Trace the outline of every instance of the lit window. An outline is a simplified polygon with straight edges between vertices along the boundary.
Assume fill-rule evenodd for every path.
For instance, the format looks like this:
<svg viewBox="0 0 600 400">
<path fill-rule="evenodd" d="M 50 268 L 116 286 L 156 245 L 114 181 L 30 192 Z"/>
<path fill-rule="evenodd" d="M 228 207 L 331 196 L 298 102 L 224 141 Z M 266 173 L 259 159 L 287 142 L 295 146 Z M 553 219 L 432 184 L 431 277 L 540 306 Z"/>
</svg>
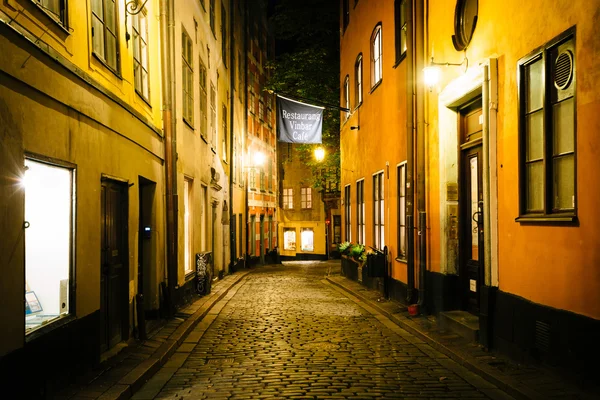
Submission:
<svg viewBox="0 0 600 400">
<path fill-rule="evenodd" d="M 312 228 L 302 228 L 301 231 L 301 250 L 304 251 L 310 251 L 310 252 L 314 251 L 314 232 Z"/>
<path fill-rule="evenodd" d="M 350 98 L 349 77 L 347 74 L 344 81 L 344 107 L 349 110 L 350 108 Z M 350 116 L 350 112 L 346 110 L 345 114 L 345 118 L 348 119 Z"/>
<path fill-rule="evenodd" d="M 371 88 L 375 87 L 382 79 L 382 41 L 381 30 L 382 32 L 381 24 L 378 24 L 374 30 L 371 37 Z"/>
<path fill-rule="evenodd" d="M 192 237 L 192 212 L 191 205 L 193 204 L 192 197 L 192 181 L 186 177 L 184 180 L 184 245 L 184 260 L 185 272 L 186 274 L 192 271 L 193 267 L 192 258 L 192 243 L 191 245 Z"/>
<path fill-rule="evenodd" d="M 25 164 L 27 169 L 24 178 L 25 200 L 25 218 L 27 225 L 25 232 L 25 328 L 27 334 L 49 323 L 67 315 L 71 312 L 70 294 L 72 279 L 72 273 L 73 189 L 73 173 L 71 169 L 60 167 L 26 159 Z"/>
<path fill-rule="evenodd" d="M 301 188 L 301 208 L 306 209 L 311 209 L 312 207 L 312 188 L 308 187 L 305 187 Z"/>
<path fill-rule="evenodd" d="M 286 209 L 293 209 L 293 189 L 291 188 L 285 188 L 287 189 L 283 189 L 283 208 Z"/>
<path fill-rule="evenodd" d="M 399 63 L 404 57 L 406 53 L 407 47 L 406 37 L 407 33 L 406 5 L 406 0 L 395 0 L 395 43 L 396 59 L 396 63 Z"/>
<path fill-rule="evenodd" d="M 344 200 L 345 216 L 344 214 L 345 222 L 345 241 L 351 241 L 352 236 L 351 235 L 351 185 L 346 185 L 344 189 Z"/>
<path fill-rule="evenodd" d="M 521 150 L 520 155 L 520 216 L 518 220 L 526 220 L 532 218 L 566 218 L 570 220 L 576 216 L 576 153 L 575 148 L 576 138 L 575 125 L 576 117 L 575 94 L 575 44 L 574 29 L 549 42 L 542 50 L 531 54 L 519 62 L 520 104 L 519 113 Z"/>
<path fill-rule="evenodd" d="M 200 58 L 199 63 L 199 75 L 200 97 L 199 101 L 200 109 L 200 135 L 206 139 L 207 133 L 207 73 L 206 68 L 204 64 Z"/>
<path fill-rule="evenodd" d="M 193 69 L 192 52 L 192 42 L 190 38 L 182 27 L 182 104 L 182 112 L 183 118 L 188 124 L 193 125 L 193 97 L 194 93 L 193 86 Z"/>
<path fill-rule="evenodd" d="M 92 43 L 93 53 L 111 69 L 116 72 L 120 72 L 118 63 L 119 59 L 119 44 L 117 30 L 117 8 L 115 0 L 93 0 L 91 9 L 92 11 Z"/>
<path fill-rule="evenodd" d="M 283 228 L 284 250 L 288 250 L 295 251 L 296 249 L 296 232 L 294 228 Z"/>
<path fill-rule="evenodd" d="M 148 65 L 149 59 L 147 18 L 145 9 L 132 17 L 133 37 L 134 73 L 135 90 L 139 94 L 147 101 L 149 101 L 149 82 Z"/>
</svg>

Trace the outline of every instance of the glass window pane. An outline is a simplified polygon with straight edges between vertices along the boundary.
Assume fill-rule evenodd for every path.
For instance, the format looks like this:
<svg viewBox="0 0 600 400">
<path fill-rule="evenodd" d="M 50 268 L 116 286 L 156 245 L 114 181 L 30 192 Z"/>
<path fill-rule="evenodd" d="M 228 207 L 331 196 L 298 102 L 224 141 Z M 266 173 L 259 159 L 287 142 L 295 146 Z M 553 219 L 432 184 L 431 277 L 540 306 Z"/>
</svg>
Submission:
<svg viewBox="0 0 600 400">
<path fill-rule="evenodd" d="M 553 170 L 554 178 L 553 186 L 554 200 L 553 209 L 574 209 L 575 204 L 575 191 L 574 193 L 575 174 L 574 155 L 560 157 L 555 159 L 553 163 L 554 171 Z"/>
<path fill-rule="evenodd" d="M 149 92 L 148 75 L 146 71 L 144 70 L 142 70 L 142 92 L 143 96 L 147 99 L 149 98 Z"/>
<path fill-rule="evenodd" d="M 554 133 L 553 154 L 555 155 L 573 152 L 574 150 L 574 97 L 553 105 L 553 125 Z"/>
<path fill-rule="evenodd" d="M 105 0 L 106 8 L 106 16 L 105 23 L 108 28 L 113 32 L 116 32 L 116 19 L 115 4 L 113 0 Z"/>
<path fill-rule="evenodd" d="M 537 162 L 526 164 L 526 174 L 527 196 L 527 211 L 543 211 L 544 181 L 543 162 L 539 161 Z"/>
<path fill-rule="evenodd" d="M 101 19 L 105 18 L 104 17 L 103 6 L 103 1 L 101 0 L 92 0 L 92 11 Z"/>
<path fill-rule="evenodd" d="M 108 65 L 117 70 L 117 47 L 116 49 L 117 44 L 116 37 L 109 33 L 108 32 L 106 39 L 107 39 L 106 54 L 106 61 Z"/>
<path fill-rule="evenodd" d="M 526 125 L 527 123 L 526 132 L 527 139 L 526 148 L 526 161 L 530 161 L 542 159 L 544 150 L 543 141 L 544 134 L 543 133 L 543 111 L 540 110 L 526 117 Z"/>
<path fill-rule="evenodd" d="M 105 58 L 104 45 L 104 27 L 101 21 L 95 16 L 93 16 L 92 19 L 93 28 L 94 32 L 93 37 L 93 51 L 99 56 L 103 59 Z"/>
<path fill-rule="evenodd" d="M 544 86 L 543 85 L 543 60 L 541 59 L 526 67 L 527 91 L 526 95 L 527 105 L 527 111 L 537 110 L 542 107 L 543 101 Z"/>
</svg>

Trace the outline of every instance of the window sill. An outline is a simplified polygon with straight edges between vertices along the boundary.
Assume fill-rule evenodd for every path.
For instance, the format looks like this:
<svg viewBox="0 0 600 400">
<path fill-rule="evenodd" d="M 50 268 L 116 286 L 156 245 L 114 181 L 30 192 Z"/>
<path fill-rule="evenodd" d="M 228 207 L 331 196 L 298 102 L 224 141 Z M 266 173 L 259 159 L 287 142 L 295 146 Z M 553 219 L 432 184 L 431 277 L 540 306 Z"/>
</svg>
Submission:
<svg viewBox="0 0 600 400">
<path fill-rule="evenodd" d="M 30 333 L 26 333 L 25 342 L 28 343 L 33 341 L 38 338 L 47 334 L 52 331 L 61 327 L 77 319 L 74 315 L 67 315 L 57 319 L 50 323 L 35 330 Z"/>
<path fill-rule="evenodd" d="M 372 94 L 382 83 L 382 79 L 381 79 L 371 88 L 369 93 Z"/>
<path fill-rule="evenodd" d="M 94 52 L 92 52 L 93 57 L 99 62 L 106 68 L 115 75 L 118 79 L 123 80 L 123 79 L 119 72 L 109 65 L 99 56 Z"/>
<path fill-rule="evenodd" d="M 187 127 L 193 131 L 195 131 L 194 127 L 184 118 L 182 118 L 184 123 Z"/>
<path fill-rule="evenodd" d="M 135 90 L 135 91 L 139 98 L 151 109 L 152 109 L 152 107 L 150 103 L 149 99 L 148 99 L 144 96 L 136 89 Z"/>
<path fill-rule="evenodd" d="M 353 110 L 353 112 L 355 112 L 362 106 L 363 102 L 362 101 L 358 104 L 357 104 Z"/>
<path fill-rule="evenodd" d="M 405 50 L 400 56 L 396 61 L 396 62 L 393 67 L 393 68 L 397 68 L 402 62 L 406 57 L 407 53 Z"/>
<path fill-rule="evenodd" d="M 190 281 L 196 277 L 196 271 L 192 270 L 185 272 L 185 281 L 186 283 Z"/>
<path fill-rule="evenodd" d="M 205 144 L 208 144 L 208 142 L 205 136 L 205 135 L 200 134 L 200 138 L 204 141 Z"/>
<path fill-rule="evenodd" d="M 523 215 L 525 216 L 520 216 L 514 219 L 516 222 L 526 224 L 531 224 L 550 225 L 554 224 L 559 225 L 578 225 L 578 221 L 577 216 L 573 215 L 545 215 L 531 216 Z"/>
<path fill-rule="evenodd" d="M 396 258 L 395 257 L 395 261 L 403 264 L 407 264 L 408 263 L 407 260 L 408 259 Z"/>
</svg>

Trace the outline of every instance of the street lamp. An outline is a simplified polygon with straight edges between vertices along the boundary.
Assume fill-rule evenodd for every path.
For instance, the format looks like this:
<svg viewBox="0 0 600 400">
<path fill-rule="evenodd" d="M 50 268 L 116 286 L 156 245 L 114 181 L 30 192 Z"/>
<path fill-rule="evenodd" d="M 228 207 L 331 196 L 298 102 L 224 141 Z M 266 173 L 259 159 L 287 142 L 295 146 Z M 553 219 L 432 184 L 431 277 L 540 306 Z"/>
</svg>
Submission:
<svg viewBox="0 0 600 400">
<path fill-rule="evenodd" d="M 263 152 L 258 151 L 253 154 L 253 167 L 255 167 L 262 166 L 265 160 L 265 156 Z"/>
<path fill-rule="evenodd" d="M 319 147 L 314 150 L 315 157 L 318 162 L 321 162 L 324 158 L 325 154 L 325 150 L 321 147 Z"/>
</svg>

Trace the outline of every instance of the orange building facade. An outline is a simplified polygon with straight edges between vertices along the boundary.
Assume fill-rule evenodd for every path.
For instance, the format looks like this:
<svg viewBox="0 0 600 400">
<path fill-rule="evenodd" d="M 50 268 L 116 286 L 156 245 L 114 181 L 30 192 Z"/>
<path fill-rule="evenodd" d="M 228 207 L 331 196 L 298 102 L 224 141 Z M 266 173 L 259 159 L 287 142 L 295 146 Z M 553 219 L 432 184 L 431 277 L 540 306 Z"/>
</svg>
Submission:
<svg viewBox="0 0 600 400">
<path fill-rule="evenodd" d="M 598 75 L 600 37 L 593 32 L 600 10 L 598 2 L 545 2 L 411 1 L 345 1 L 341 1 L 341 103 L 352 108 L 341 128 L 343 220 L 343 239 L 388 250 L 389 296 L 421 304 L 420 311 L 442 315 L 451 310 L 463 311 L 478 320 L 480 344 L 506 351 L 520 359 L 540 359 L 590 373 L 598 369 L 591 362 L 600 352 L 594 339 L 600 330 L 600 234 L 593 226 L 600 216 L 594 200 L 600 191 L 598 166 L 600 117 L 594 111 L 600 109 L 600 89 L 593 83 Z"/>
</svg>

